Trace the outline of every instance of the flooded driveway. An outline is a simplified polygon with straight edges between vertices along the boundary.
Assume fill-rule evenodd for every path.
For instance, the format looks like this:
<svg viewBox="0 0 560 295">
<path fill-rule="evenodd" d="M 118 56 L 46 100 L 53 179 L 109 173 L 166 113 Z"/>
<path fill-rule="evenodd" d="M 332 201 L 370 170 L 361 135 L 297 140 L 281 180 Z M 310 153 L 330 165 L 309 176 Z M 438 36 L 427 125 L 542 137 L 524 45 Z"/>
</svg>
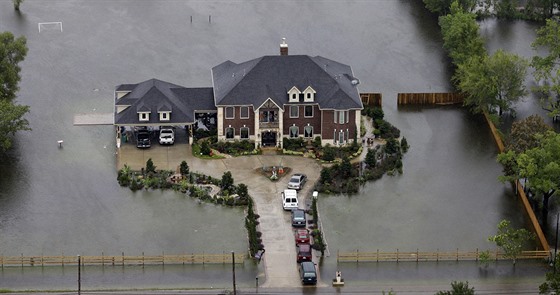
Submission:
<svg viewBox="0 0 560 295">
<path fill-rule="evenodd" d="M 457 108 L 397 109 L 396 94 L 400 92 L 451 92 L 449 64 L 443 49 L 437 21 L 424 12 L 421 1 L 265 1 L 28 1 L 23 2 L 19 16 L 14 12 L 10 1 L 0 2 L 0 28 L 28 38 L 29 53 L 23 64 L 18 102 L 32 106 L 28 119 L 34 131 L 18 134 L 13 150 L 0 159 L 0 252 L 5 255 L 34 254 L 150 253 L 245 251 L 247 247 L 242 210 L 199 203 L 174 192 L 148 191 L 131 192 L 116 183 L 117 152 L 112 126 L 73 127 L 74 113 L 113 112 L 113 92 L 116 85 L 156 78 L 188 87 L 211 86 L 210 68 L 226 60 L 241 62 L 265 55 L 277 54 L 281 38 L 286 37 L 292 54 L 319 55 L 351 65 L 360 82 L 360 92 L 382 92 L 386 118 L 400 129 L 412 147 L 404 159 L 404 174 L 367 184 L 358 196 L 321 196 L 320 206 L 330 250 L 379 249 L 490 248 L 486 240 L 500 219 L 511 218 L 517 226 L 524 223 L 510 188 L 496 181 L 501 169 L 495 162 L 496 149 L 483 121 Z M 176 281 L 187 280 L 193 286 L 208 286 L 198 279 L 200 268 L 195 268 L 172 281 L 162 280 L 160 271 L 151 271 L 141 281 L 175 285 Z M 514 44 L 529 39 L 530 31 L 516 26 L 506 34 L 498 26 L 487 26 L 489 36 L 496 32 Z M 10 272 L 0 272 L 0 285 L 4 288 L 42 288 L 22 277 L 23 284 L 16 285 Z M 64 31 L 54 29 L 38 32 L 37 23 L 62 21 Z M 49 289 L 63 288 L 66 277 L 50 279 Z M 257 269 L 250 267 L 245 272 L 245 284 L 252 284 Z M 334 273 L 336 262 L 331 256 L 324 264 L 326 274 Z M 450 273 L 449 269 L 428 266 L 422 273 Z M 459 273 L 477 276 L 470 265 L 458 265 Z M 91 286 L 113 286 L 112 282 L 100 276 Z M 532 268 L 531 272 L 542 276 L 542 268 Z M 64 140 L 63 148 L 58 147 L 57 140 Z M 385 267 L 376 264 L 370 266 L 377 269 Z"/>
</svg>

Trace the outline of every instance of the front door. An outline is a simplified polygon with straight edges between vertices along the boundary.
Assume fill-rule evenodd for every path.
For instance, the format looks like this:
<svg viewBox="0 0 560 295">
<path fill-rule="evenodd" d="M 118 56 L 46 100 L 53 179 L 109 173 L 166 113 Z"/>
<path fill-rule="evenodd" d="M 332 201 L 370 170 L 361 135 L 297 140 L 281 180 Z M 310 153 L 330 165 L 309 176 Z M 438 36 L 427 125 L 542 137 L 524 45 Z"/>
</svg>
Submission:
<svg viewBox="0 0 560 295">
<path fill-rule="evenodd" d="M 276 146 L 276 132 L 269 131 L 265 131 L 264 133 L 263 131 L 261 135 L 262 139 L 262 145 L 263 147 L 270 146 Z"/>
</svg>

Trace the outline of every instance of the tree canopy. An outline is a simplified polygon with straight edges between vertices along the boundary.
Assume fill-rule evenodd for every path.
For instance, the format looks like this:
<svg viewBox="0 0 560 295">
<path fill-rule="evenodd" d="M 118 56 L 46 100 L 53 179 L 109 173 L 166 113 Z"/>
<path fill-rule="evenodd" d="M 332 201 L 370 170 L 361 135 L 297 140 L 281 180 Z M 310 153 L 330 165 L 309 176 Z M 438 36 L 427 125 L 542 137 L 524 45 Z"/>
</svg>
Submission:
<svg viewBox="0 0 560 295">
<path fill-rule="evenodd" d="M 475 293 L 474 287 L 469 287 L 468 282 L 463 282 L 453 281 L 451 284 L 452 289 L 448 291 L 439 291 L 435 294 L 438 295 L 474 295 Z"/>
<path fill-rule="evenodd" d="M 502 50 L 498 50 L 493 55 L 489 56 L 484 55 L 480 57 L 475 56 L 467 60 L 465 63 L 459 64 L 454 78 L 457 82 L 459 90 L 467 94 L 464 103 L 476 112 L 489 111 L 497 109 L 500 116 L 503 111 L 513 111 L 513 105 L 523 97 L 527 92 L 524 84 L 528 63 L 525 59 L 514 54 L 509 53 Z"/>
<path fill-rule="evenodd" d="M 19 81 L 21 80 L 19 63 L 24 60 L 28 50 L 26 46 L 26 38 L 24 37 L 15 38 L 11 32 L 0 33 L 0 99 L 12 101 L 16 96 L 17 91 L 19 90 L 18 85 Z"/>
<path fill-rule="evenodd" d="M 541 116 L 537 115 L 532 115 L 522 120 L 514 122 L 511 128 L 510 135 L 507 142 L 507 149 L 515 152 L 516 153 L 521 153 L 527 150 L 537 147 L 539 143 L 536 137 L 535 138 L 536 134 L 543 134 L 553 129 L 548 125 L 546 124 Z"/>
<path fill-rule="evenodd" d="M 14 102 L 18 89 L 18 84 L 21 78 L 19 63 L 24 60 L 27 53 L 26 41 L 25 37 L 15 38 L 11 32 L 4 32 L 0 34 L 0 151 L 7 151 L 12 145 L 12 139 L 16 132 L 20 130 L 30 130 L 28 121 L 22 117 L 29 111 L 29 106 L 18 105 Z"/>
<path fill-rule="evenodd" d="M 498 230 L 497 234 L 488 238 L 489 241 L 495 242 L 497 246 L 501 248 L 504 252 L 505 257 L 513 259 L 513 264 L 515 264 L 517 256 L 521 253 L 525 245 L 529 240 L 534 239 L 534 235 L 525 229 L 515 229 L 511 227 L 510 221 L 506 220 L 502 220 L 498 225 Z"/>
<path fill-rule="evenodd" d="M 426 8 L 430 11 L 439 15 L 443 15 L 448 14 L 451 10 L 451 6 L 454 0 L 423 0 Z M 463 10 L 467 12 L 471 12 L 476 6 L 479 0 L 458 0 L 458 4 Z"/>
<path fill-rule="evenodd" d="M 443 47 L 447 50 L 455 65 L 463 64 L 465 62 L 470 58 L 474 56 L 482 56 L 486 52 L 482 38 L 478 35 L 479 26 L 476 21 L 476 17 L 473 13 L 466 12 L 460 8 L 460 4 L 455 0 L 451 5 L 451 13 L 440 17 L 439 20 L 444 42 Z"/>
<path fill-rule="evenodd" d="M 542 108 L 549 112 L 549 116 L 554 117 L 560 115 L 560 68 L 558 65 L 560 62 L 560 23 L 558 19 L 547 19 L 546 25 L 537 30 L 537 37 L 531 46 L 536 50 L 542 48 L 546 49 L 548 54 L 543 56 L 537 55 L 532 58 L 532 67 L 535 69 L 533 75 L 538 84 L 535 88 L 538 92 L 542 94 L 541 103 Z"/>
</svg>

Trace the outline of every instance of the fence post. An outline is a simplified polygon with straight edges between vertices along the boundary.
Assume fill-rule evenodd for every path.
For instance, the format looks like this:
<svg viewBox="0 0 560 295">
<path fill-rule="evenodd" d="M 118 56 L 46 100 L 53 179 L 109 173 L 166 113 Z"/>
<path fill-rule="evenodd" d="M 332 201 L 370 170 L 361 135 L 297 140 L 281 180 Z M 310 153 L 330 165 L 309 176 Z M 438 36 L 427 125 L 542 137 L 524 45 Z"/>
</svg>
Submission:
<svg viewBox="0 0 560 295">
<path fill-rule="evenodd" d="M 144 268 L 145 262 L 144 251 L 143 253 L 142 251 L 142 265 Z"/>
<path fill-rule="evenodd" d="M 417 264 L 419 260 L 418 255 L 419 252 L 417 247 L 416 256 L 416 260 Z"/>
<path fill-rule="evenodd" d="M 124 267 L 124 260 L 125 262 L 124 254 L 124 250 L 122 253 L 122 267 Z"/>
<path fill-rule="evenodd" d="M 397 261 L 398 264 L 399 260 L 399 250 L 397 247 L 397 252 L 395 253 L 397 253 L 396 257 Z"/>
<path fill-rule="evenodd" d="M 165 265 L 165 255 L 163 250 L 162 253 L 162 265 Z"/>
<path fill-rule="evenodd" d="M 439 262 L 439 247 L 436 252 L 436 262 Z"/>
<path fill-rule="evenodd" d="M 337 249 L 337 265 L 339 262 L 339 249 Z"/>
<path fill-rule="evenodd" d="M 475 261 L 478 262 L 479 257 L 479 253 L 478 250 L 480 249 L 476 248 L 476 257 Z"/>
<path fill-rule="evenodd" d="M 456 261 L 460 260 L 459 259 L 459 250 L 457 247 L 456 252 Z"/>
<path fill-rule="evenodd" d="M 356 249 L 356 262 L 359 262 L 359 251 L 360 250 Z"/>
<path fill-rule="evenodd" d="M 498 260 L 498 250 L 496 247 L 496 251 L 495 258 L 497 262 Z"/>
<path fill-rule="evenodd" d="M 377 254 L 376 257 L 378 263 L 379 261 L 379 249 L 377 249 Z"/>
<path fill-rule="evenodd" d="M 23 253 L 21 253 L 21 265 L 23 268 Z"/>
</svg>

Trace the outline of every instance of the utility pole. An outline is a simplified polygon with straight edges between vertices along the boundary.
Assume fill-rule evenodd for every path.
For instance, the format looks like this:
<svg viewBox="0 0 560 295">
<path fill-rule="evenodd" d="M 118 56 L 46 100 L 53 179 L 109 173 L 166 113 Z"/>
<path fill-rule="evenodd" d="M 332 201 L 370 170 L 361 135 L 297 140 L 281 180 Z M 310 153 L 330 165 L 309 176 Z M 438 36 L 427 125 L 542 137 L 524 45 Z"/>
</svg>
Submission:
<svg viewBox="0 0 560 295">
<path fill-rule="evenodd" d="M 557 212 L 556 232 L 555 243 L 555 247 L 553 263 L 553 272 L 555 275 L 557 266 L 556 263 L 557 254 L 558 242 L 558 234 L 559 220 L 559 216 L 560 216 Z"/>
<path fill-rule="evenodd" d="M 77 255 L 78 261 L 78 295 L 82 294 L 81 293 L 81 256 L 79 255 Z"/>
<path fill-rule="evenodd" d="M 236 287 L 235 270 L 235 256 L 234 251 L 231 251 L 232 257 L 232 263 L 233 279 L 233 294 L 236 295 Z"/>
</svg>

